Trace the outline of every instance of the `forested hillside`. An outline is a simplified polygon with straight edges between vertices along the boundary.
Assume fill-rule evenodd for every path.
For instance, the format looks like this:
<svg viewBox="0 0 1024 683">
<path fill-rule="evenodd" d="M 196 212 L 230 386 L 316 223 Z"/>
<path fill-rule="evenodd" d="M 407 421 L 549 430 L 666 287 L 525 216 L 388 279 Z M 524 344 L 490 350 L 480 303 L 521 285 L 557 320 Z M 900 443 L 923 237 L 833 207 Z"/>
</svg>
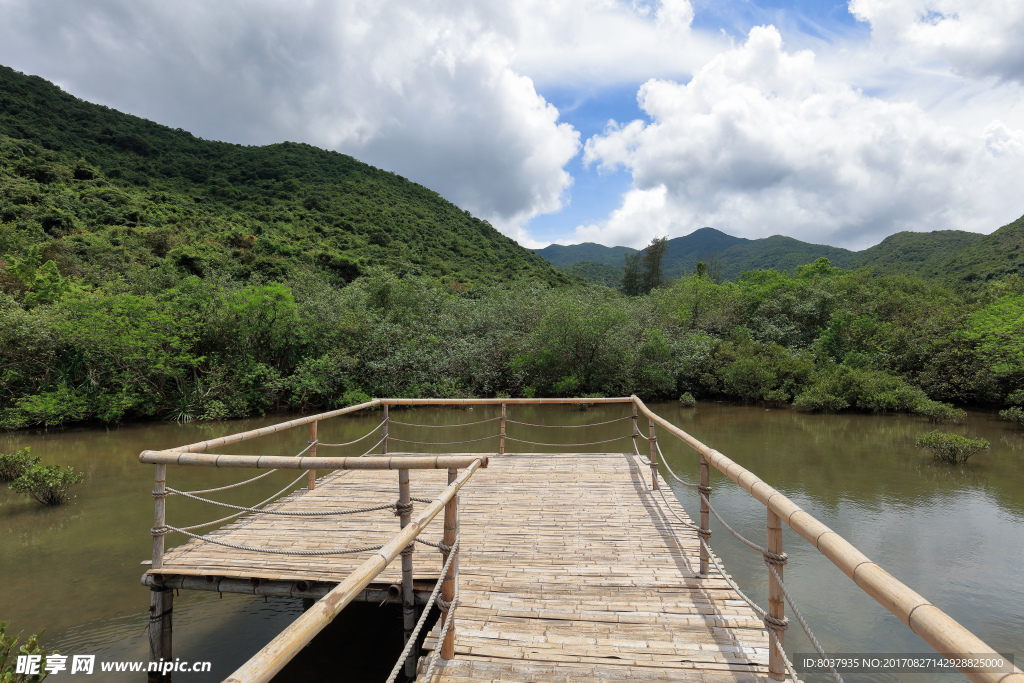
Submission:
<svg viewBox="0 0 1024 683">
<path fill-rule="evenodd" d="M 709 266 L 704 275 L 685 275 L 647 295 L 628 297 L 608 287 L 582 285 L 426 189 L 338 154 L 295 143 L 249 148 L 210 142 L 70 98 L 45 82 L 0 69 L 0 429 L 147 418 L 222 419 L 280 410 L 314 410 L 359 402 L 369 395 L 406 397 L 620 395 L 675 399 L 682 393 L 819 410 L 911 411 L 942 420 L 956 415 L 944 402 L 998 406 L 1024 402 L 1024 280 L 1003 266 L 1020 239 L 1021 221 L 953 253 L 987 275 L 965 289 L 918 277 L 838 269 L 825 258 L 784 271 L 756 269 L 720 283 Z M 697 240 L 736 241 L 715 231 L 702 231 Z M 586 269 L 611 278 L 607 263 Z M 738 241 L 721 252 L 749 247 L 755 241 Z M 944 235 L 947 246 L 962 237 Z"/>
<path fill-rule="evenodd" d="M 1 253 L 25 253 L 34 246 L 57 258 L 59 266 L 93 283 L 118 275 L 155 270 L 166 276 L 218 274 L 241 280 L 254 275 L 279 280 L 302 268 L 315 269 L 338 283 L 349 282 L 371 265 L 467 283 L 526 277 L 556 283 L 569 281 L 539 257 L 426 188 L 343 155 L 296 143 L 251 147 L 214 142 L 74 98 L 45 81 L 0 66 L 0 161 L 3 165 Z"/>
</svg>

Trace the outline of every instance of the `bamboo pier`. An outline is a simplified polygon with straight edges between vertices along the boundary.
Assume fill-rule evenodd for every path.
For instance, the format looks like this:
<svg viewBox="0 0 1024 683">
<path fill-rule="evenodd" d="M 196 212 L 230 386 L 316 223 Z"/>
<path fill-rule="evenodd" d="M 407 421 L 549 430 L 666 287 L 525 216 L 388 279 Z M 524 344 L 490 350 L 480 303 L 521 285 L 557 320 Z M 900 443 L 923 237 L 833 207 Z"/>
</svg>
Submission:
<svg viewBox="0 0 1024 683">
<path fill-rule="evenodd" d="M 151 590 L 150 646 L 152 659 L 171 659 L 172 588 L 303 598 L 310 609 L 226 680 L 235 683 L 269 680 L 351 601 L 388 599 L 403 604 L 406 656 L 396 663 L 393 679 L 456 683 L 475 681 L 770 681 L 796 677 L 785 655 L 787 601 L 781 528 L 787 524 L 940 653 L 997 654 L 936 607 L 892 577 L 839 536 L 753 474 L 653 413 L 636 396 L 610 399 L 377 399 L 362 405 L 172 449 L 142 452 L 140 461 L 156 466 L 153 559 L 142 580 Z M 174 490 L 169 466 L 309 470 L 305 485 L 258 509 L 240 508 L 237 518 L 204 535 L 167 524 L 167 497 L 190 494 Z M 522 403 L 631 403 L 616 445 L 631 444 L 630 453 L 606 447 L 593 452 L 541 453 L 506 452 L 508 407 Z M 709 519 L 714 514 L 710 470 L 722 472 L 767 507 L 764 546 L 742 539 L 763 554 L 769 576 L 769 602 L 764 609 L 748 601 L 711 549 Z M 498 452 L 427 454 L 389 450 L 387 405 L 501 404 Z M 333 459 L 317 452 L 317 422 L 383 405 L 378 454 Z M 700 461 L 700 481 L 689 485 L 701 493 L 700 517 L 693 521 L 672 494 L 664 475 L 676 476 L 659 457 L 658 432 L 690 444 Z M 297 456 L 222 455 L 210 450 L 309 424 L 309 446 Z M 963 670 L 970 681 L 1024 683 L 1024 672 Z M 185 544 L 165 550 L 164 536 L 180 532 L 191 536 Z M 427 604 L 436 601 L 443 615 L 436 624 L 424 624 Z"/>
</svg>

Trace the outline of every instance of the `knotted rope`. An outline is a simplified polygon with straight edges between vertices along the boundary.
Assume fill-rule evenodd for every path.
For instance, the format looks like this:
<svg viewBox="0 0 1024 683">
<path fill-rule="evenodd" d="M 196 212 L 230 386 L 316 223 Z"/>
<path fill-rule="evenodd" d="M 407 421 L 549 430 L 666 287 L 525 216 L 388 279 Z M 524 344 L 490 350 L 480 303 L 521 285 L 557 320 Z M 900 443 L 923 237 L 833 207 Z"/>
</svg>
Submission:
<svg viewBox="0 0 1024 683">
<path fill-rule="evenodd" d="M 609 424 L 632 418 L 631 414 L 626 416 L 602 422 L 579 425 L 553 425 L 530 423 L 507 419 L 506 422 L 525 426 L 544 428 L 580 428 L 597 426 Z"/>
<path fill-rule="evenodd" d="M 495 417 L 478 421 L 466 423 L 462 423 L 447 425 L 434 425 L 411 423 L 407 423 L 396 421 L 392 419 L 388 421 L 391 424 L 413 427 L 432 428 L 456 428 L 481 424 L 501 419 L 501 416 Z"/>
<path fill-rule="evenodd" d="M 423 611 L 419 619 L 395 665 L 385 683 L 394 683 L 405 662 L 408 658 L 430 611 L 429 605 L 437 601 L 440 607 L 439 593 L 456 554 L 451 552 L 441 571 L 439 578 L 427 602 L 427 607 Z M 458 547 L 460 539 L 458 534 L 452 547 L 453 551 Z"/>
</svg>

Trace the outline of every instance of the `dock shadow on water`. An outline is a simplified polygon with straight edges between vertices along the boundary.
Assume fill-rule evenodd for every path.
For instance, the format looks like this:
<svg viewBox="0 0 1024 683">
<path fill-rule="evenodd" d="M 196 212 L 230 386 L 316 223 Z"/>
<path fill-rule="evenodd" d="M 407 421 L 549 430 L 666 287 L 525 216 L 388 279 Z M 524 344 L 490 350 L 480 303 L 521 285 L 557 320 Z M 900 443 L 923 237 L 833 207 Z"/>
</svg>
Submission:
<svg viewBox="0 0 1024 683">
<path fill-rule="evenodd" d="M 988 413 L 971 412 L 965 422 L 942 429 L 989 440 L 992 449 L 959 468 L 936 463 L 913 445 L 916 435 L 934 427 L 914 416 L 809 415 L 787 410 L 700 402 L 694 410 L 672 404 L 650 405 L 656 412 L 763 478 L 845 537 L 872 559 L 997 649 L 1024 659 L 1024 585 L 1018 577 L 1024 558 L 1024 433 Z M 153 423 L 106 428 L 17 432 L 0 435 L 0 452 L 29 446 L 46 464 L 71 465 L 87 474 L 70 505 L 47 509 L 0 486 L 0 620 L 10 620 L 12 633 L 45 631 L 44 644 L 67 655 L 94 654 L 99 661 L 146 661 L 149 591 L 139 583 L 151 545 L 153 469 L 136 461 L 141 450 L 163 448 L 268 425 L 289 418 L 181 425 Z M 799 537 L 785 528 L 786 581 L 826 650 L 837 652 L 930 652 L 928 647 Z M 212 662 L 211 673 L 175 674 L 175 683 L 221 681 L 302 613 L 299 599 L 181 591 L 174 604 L 174 655 L 183 660 Z M 402 624 L 398 606 L 353 603 L 276 677 L 278 681 L 347 680 L 383 681 L 401 650 Z M 767 580 L 762 562 L 713 523 L 713 548 L 754 601 L 767 603 Z M 755 540 L 764 538 L 764 507 L 715 472 L 713 504 L 737 530 Z M 517 408 L 515 419 L 528 423 L 583 424 L 621 417 L 623 406 L 595 406 L 585 413 L 566 406 Z M 421 424 L 459 424 L 495 417 L 496 409 L 481 406 L 472 411 L 429 408 L 392 412 L 395 420 Z M 200 489 L 240 480 L 240 472 L 173 467 L 168 483 L 180 489 Z M 239 445 L 228 453 L 298 453 L 307 436 L 296 430 Z M 356 438 L 380 421 L 377 413 L 324 423 L 321 440 L 341 442 Z M 295 476 L 277 472 L 243 491 L 223 491 L 221 501 L 250 505 L 276 491 Z M 693 480 L 698 459 L 687 448 L 662 435 L 660 443 L 674 470 Z M 169 515 L 181 526 L 214 518 L 199 502 L 174 500 Z M 956 681 L 961 675 L 850 674 L 845 681 Z M 448 430 L 396 426 L 392 435 L 412 441 L 435 439 Z M 552 441 L 551 431 L 517 425 L 510 435 L 528 442 Z M 451 440 L 492 435 L 495 422 L 462 428 Z M 587 430 L 588 441 L 617 437 L 625 422 Z M 145 675 L 96 671 L 91 681 L 145 680 Z M 424 451 L 493 451 L 495 440 Z M 786 636 L 790 652 L 811 652 L 795 625 Z M 674 493 L 693 517 L 697 500 L 688 490 L 673 486 Z M 560 450 L 523 444 L 515 450 L 556 453 Z M 630 450 L 626 441 L 609 445 L 609 450 Z"/>
</svg>

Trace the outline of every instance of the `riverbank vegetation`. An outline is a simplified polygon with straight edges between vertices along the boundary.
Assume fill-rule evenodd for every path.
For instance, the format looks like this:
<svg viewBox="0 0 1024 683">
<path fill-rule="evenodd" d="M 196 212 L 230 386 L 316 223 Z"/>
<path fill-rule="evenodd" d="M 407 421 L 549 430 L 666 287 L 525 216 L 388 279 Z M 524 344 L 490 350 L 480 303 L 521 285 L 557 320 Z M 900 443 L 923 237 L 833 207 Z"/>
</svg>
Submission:
<svg viewBox="0 0 1024 683">
<path fill-rule="evenodd" d="M 646 398 L 720 398 L 821 411 L 910 411 L 941 423 L 963 416 L 954 404 L 1007 408 L 1024 380 L 1024 283 L 1016 273 L 962 283 L 833 267 L 826 257 L 786 270 L 752 270 L 724 283 L 717 261 L 667 283 L 660 268 L 668 243 L 628 261 L 626 290 L 573 282 L 538 256 L 423 187 L 340 154 L 292 143 L 253 148 L 214 142 L 75 99 L 45 81 L 0 67 L 0 429 L 147 418 L 180 420 L 233 418 L 279 410 L 315 410 L 359 402 L 367 397 L 637 395 Z M 1011 243 L 1024 229 L 1020 221 L 1000 231 Z"/>
<path fill-rule="evenodd" d="M 49 672 L 45 670 L 45 656 L 58 653 L 47 653 L 46 649 L 39 644 L 40 635 L 31 635 L 20 648 L 15 649 L 20 639 L 20 634 L 16 636 L 5 633 L 10 625 L 10 621 L 0 621 L 0 683 L 39 683 L 49 676 Z M 19 655 L 40 656 L 40 664 L 36 673 L 24 673 L 17 670 L 17 659 Z"/>
<path fill-rule="evenodd" d="M 970 438 L 955 434 L 941 432 L 937 430 L 920 435 L 916 441 L 916 446 L 930 451 L 935 459 L 954 464 L 964 463 L 972 456 L 988 449 L 990 445 L 987 440 L 979 438 Z"/>
<path fill-rule="evenodd" d="M 89 420 L 113 422 L 131 418 L 223 419 L 279 410 L 311 410 L 358 402 L 368 396 L 480 396 L 639 395 L 645 398 L 721 398 L 778 405 L 790 403 L 805 410 L 909 411 L 940 421 L 960 416 L 949 404 L 1003 406 L 1024 377 L 1020 345 L 1024 335 L 1003 313 L 1024 303 L 1024 283 L 1012 277 L 970 294 L 919 279 L 839 270 L 821 260 L 789 274 L 770 271 L 747 273 L 736 283 L 719 283 L 695 274 L 636 298 L 597 286 L 554 287 L 532 280 L 458 290 L 443 281 L 373 269 L 344 287 L 316 272 L 299 270 L 281 282 L 184 273 L 108 282 L 83 288 L 72 277 L 52 301 L 29 301 L 27 288 L 0 292 L 0 419 L 6 429 Z"/>
</svg>

